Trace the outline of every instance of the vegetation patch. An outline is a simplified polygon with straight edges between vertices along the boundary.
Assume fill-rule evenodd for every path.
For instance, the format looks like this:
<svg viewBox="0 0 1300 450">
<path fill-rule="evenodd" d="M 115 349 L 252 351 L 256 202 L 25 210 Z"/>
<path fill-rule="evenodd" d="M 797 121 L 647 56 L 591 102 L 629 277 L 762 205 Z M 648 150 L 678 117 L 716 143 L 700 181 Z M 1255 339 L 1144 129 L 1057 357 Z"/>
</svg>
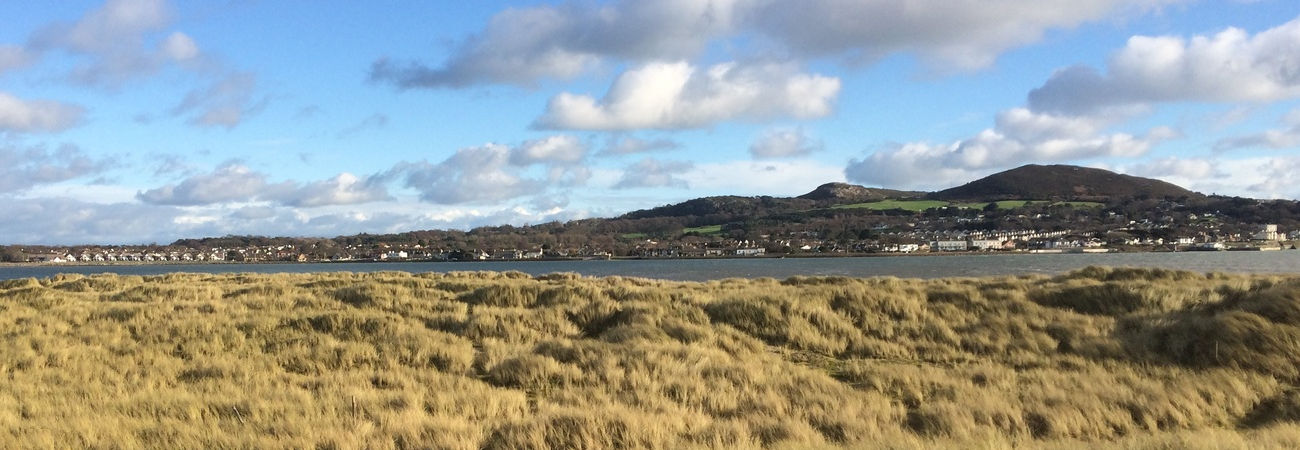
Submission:
<svg viewBox="0 0 1300 450">
<path fill-rule="evenodd" d="M 917 212 L 947 206 L 951 203 L 945 201 L 929 200 L 884 200 L 873 202 L 861 203 L 833 206 L 832 209 L 866 209 L 879 211 L 900 209 L 908 211 Z"/>
<path fill-rule="evenodd" d="M 535 277 L 516 272 L 237 275 L 69 276 L 0 282 L 0 441 L 16 448 L 119 447 L 176 448 L 865 448 L 1296 448 L 1300 441 L 1300 278 L 1093 267 L 1059 276 L 918 280 L 811 277 L 685 283 L 621 277 L 593 278 L 563 274 Z"/>
<path fill-rule="evenodd" d="M 707 225 L 709 226 L 692 227 L 684 228 L 682 233 L 685 234 L 714 235 L 722 233 L 722 225 Z"/>
</svg>

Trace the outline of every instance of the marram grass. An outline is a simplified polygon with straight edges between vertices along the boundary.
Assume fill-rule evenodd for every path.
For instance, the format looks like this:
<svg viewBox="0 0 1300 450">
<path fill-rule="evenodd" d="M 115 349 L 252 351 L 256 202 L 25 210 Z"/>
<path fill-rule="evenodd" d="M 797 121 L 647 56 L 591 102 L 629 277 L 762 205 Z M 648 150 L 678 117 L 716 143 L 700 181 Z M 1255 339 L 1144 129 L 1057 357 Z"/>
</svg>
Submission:
<svg viewBox="0 0 1300 450">
<path fill-rule="evenodd" d="M 667 448 L 1240 448 L 1300 448 L 1300 276 L 1235 276 L 1138 269 L 1091 268 L 1056 277 L 919 280 L 803 277 L 690 283 L 561 274 L 533 277 L 521 273 L 91 276 L 0 281 L 0 445 L 6 448 Z"/>
</svg>

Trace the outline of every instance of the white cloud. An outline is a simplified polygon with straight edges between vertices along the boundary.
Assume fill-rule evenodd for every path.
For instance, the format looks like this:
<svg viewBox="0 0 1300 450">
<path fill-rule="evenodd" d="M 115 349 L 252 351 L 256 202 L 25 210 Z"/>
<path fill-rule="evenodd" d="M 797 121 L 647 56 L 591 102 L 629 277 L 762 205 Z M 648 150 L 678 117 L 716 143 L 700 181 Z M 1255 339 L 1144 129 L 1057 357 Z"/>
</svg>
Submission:
<svg viewBox="0 0 1300 450">
<path fill-rule="evenodd" d="M 685 62 L 667 63 L 660 62 L 647 64 L 620 75 L 602 100 L 590 96 L 562 93 L 552 98 L 545 113 L 534 123 L 535 127 L 550 129 L 623 130 L 651 128 L 662 129 L 699 128 L 730 120 L 757 120 L 788 117 L 805 119 L 823 117 L 831 113 L 841 84 L 837 78 L 799 73 L 793 64 L 751 64 L 723 63 L 701 70 Z"/>
<path fill-rule="evenodd" d="M 242 164 L 228 163 L 209 173 L 188 177 L 179 183 L 139 192 L 135 197 L 146 203 L 162 205 L 192 206 L 263 201 L 284 205 L 302 207 L 314 207 L 332 205 L 346 205 L 384 201 L 392 198 L 387 192 L 385 179 L 377 175 L 361 179 L 350 173 L 343 173 L 333 178 L 304 184 L 290 181 L 270 183 L 266 174 L 254 171 Z"/>
<path fill-rule="evenodd" d="M 833 166 L 809 160 L 791 160 L 789 161 L 733 161 L 697 164 L 679 176 L 691 187 L 694 193 L 706 192 L 724 195 L 732 195 L 742 192 L 751 192 L 763 195 L 784 196 L 795 196 L 804 194 L 825 183 L 844 181 L 844 171 L 842 166 Z"/>
<path fill-rule="evenodd" d="M 1199 192 L 1209 194 L 1238 196 L 1250 198 L 1277 198 L 1300 199 L 1300 184 L 1294 183 L 1294 173 L 1300 173 L 1300 157 L 1257 157 L 1237 158 L 1166 157 L 1120 168 L 1123 172 L 1135 175 L 1156 178 Z"/>
<path fill-rule="evenodd" d="M 1214 144 L 1213 149 L 1217 152 L 1248 148 L 1286 149 L 1300 147 L 1300 108 L 1288 114 L 1282 121 L 1283 128 L 1266 130 L 1252 134 L 1221 139 Z"/>
<path fill-rule="evenodd" d="M 120 44 L 113 40 L 134 39 L 144 31 L 155 30 L 166 26 L 171 18 L 171 12 L 165 0 L 107 0 L 102 7 L 88 13 L 75 23 L 68 25 L 55 25 L 46 29 L 42 36 L 81 51 L 108 50 Z"/>
<path fill-rule="evenodd" d="M 22 47 L 11 45 L 0 45 L 0 75 L 7 71 L 23 67 L 33 62 L 37 58 L 33 53 Z"/>
<path fill-rule="evenodd" d="M 256 80 L 252 74 L 232 71 L 217 59 L 206 55 L 192 37 L 180 31 L 168 31 L 175 17 L 167 0 L 107 0 L 102 6 L 86 13 L 75 22 L 57 22 L 41 27 L 31 34 L 25 46 L 0 46 L 0 72 L 29 65 L 53 51 L 67 54 L 72 67 L 66 78 L 73 83 L 115 90 L 132 81 L 153 76 L 168 68 L 177 67 L 192 72 L 201 83 L 209 83 L 208 87 L 192 89 L 171 111 L 173 115 L 190 114 L 189 123 L 200 126 L 221 126 L 232 128 L 264 107 L 267 100 L 255 98 Z"/>
<path fill-rule="evenodd" d="M 421 192 L 421 199 L 432 203 L 447 204 L 493 202 L 519 197 L 540 191 L 543 185 L 540 181 L 527 179 L 508 168 L 511 151 L 509 147 L 495 144 L 462 149 L 437 165 L 426 162 L 400 164 L 393 172 L 405 175 L 405 185 Z"/>
<path fill-rule="evenodd" d="M 574 77 L 593 67 L 606 57 L 636 60 L 687 58 L 698 53 L 712 37 L 718 36 L 730 29 L 739 0 L 679 0 L 633 1 L 628 0 L 604 5 L 571 3 L 563 5 L 508 9 L 494 16 L 485 29 L 463 42 L 441 68 L 431 68 L 419 63 L 398 63 L 383 59 L 375 62 L 370 75 L 372 80 L 392 83 L 402 88 L 464 87 L 483 83 L 498 83 L 531 86 L 537 79 Z"/>
<path fill-rule="evenodd" d="M 231 163 L 218 168 L 211 173 L 189 177 L 177 185 L 168 185 L 158 188 L 140 192 L 137 196 L 142 202 L 165 205 L 202 205 L 218 203 L 251 201 L 267 189 L 283 189 L 288 185 L 272 186 L 268 185 L 265 174 L 255 172 L 243 165 Z"/>
<path fill-rule="evenodd" d="M 176 208 L 132 203 L 101 204 L 84 202 L 62 198 L 39 198 L 35 199 L 14 199 L 5 201 L 5 220 L 0 220 L 0 234 L 11 244 L 65 244 L 169 242 L 191 231 L 185 227 L 158 226 L 173 223 L 179 212 Z"/>
<path fill-rule="evenodd" d="M 1177 136 L 1177 132 L 1167 128 L 1154 128 L 1142 137 L 1124 133 L 1101 134 L 1109 121 L 1094 117 L 1062 116 L 1036 113 L 1021 107 L 999 113 L 995 127 L 981 132 L 973 137 L 947 145 L 934 145 L 920 142 L 904 144 L 877 151 L 861 159 L 851 160 L 845 172 L 849 180 L 891 188 L 925 188 L 950 187 L 952 180 L 971 179 L 991 172 L 1033 162 L 1064 162 L 1103 157 L 1136 157 L 1146 153 L 1156 144 Z"/>
<path fill-rule="evenodd" d="M 1227 177 L 1228 174 L 1219 169 L 1216 161 L 1202 158 L 1165 157 L 1148 161 L 1123 168 L 1123 172 L 1143 177 L 1158 178 L 1170 178 L 1182 180 L 1190 180 Z"/>
<path fill-rule="evenodd" d="M 417 204 L 385 204 L 351 206 L 343 209 L 306 210 L 286 207 L 213 205 L 184 207 L 131 202 L 105 203 L 88 202 L 59 197 L 8 199 L 5 204 L 5 220 L 0 221 L 0 236 L 4 236 L 7 244 L 34 244 L 67 245 L 84 244 L 165 243 L 184 238 L 230 235 L 299 236 L 333 236 L 363 233 L 394 233 L 420 229 L 465 229 L 487 225 L 539 223 L 557 220 L 570 220 L 588 217 L 586 211 L 555 208 L 540 210 L 516 206 L 507 206 L 488 209 L 442 208 L 433 209 Z"/>
<path fill-rule="evenodd" d="M 613 187 L 617 189 L 662 187 L 685 188 L 691 187 L 682 177 L 685 172 L 693 167 L 693 163 L 681 161 L 663 161 L 650 158 L 646 158 L 629 166 L 625 169 L 621 178 Z"/>
<path fill-rule="evenodd" d="M 383 201 L 392 199 L 387 190 L 385 180 L 377 176 L 373 176 L 363 179 L 346 172 L 340 174 L 333 178 L 309 183 L 281 193 L 277 195 L 269 194 L 263 195 L 267 198 L 289 206 L 312 207 L 330 205 L 350 205 Z"/>
<path fill-rule="evenodd" d="M 191 90 L 181 102 L 170 111 L 175 116 L 190 115 L 189 123 L 200 126 L 219 126 L 231 129 L 238 125 L 249 116 L 261 111 L 269 100 L 265 98 L 255 98 L 256 86 L 256 77 L 250 73 L 232 73 L 216 81 L 206 88 Z"/>
<path fill-rule="evenodd" d="M 749 147 L 749 152 L 754 158 L 763 159 L 805 156 L 822 149 L 825 145 L 820 141 L 809 136 L 800 128 L 794 129 L 774 129 L 767 132 Z"/>
<path fill-rule="evenodd" d="M 53 151 L 38 147 L 22 149 L 6 145 L 0 145 L 0 193 L 21 192 L 43 184 L 55 183 L 102 173 L 116 163 L 111 159 L 97 159 L 87 155 L 75 146 L 65 145 Z"/>
<path fill-rule="evenodd" d="M 545 195 L 552 187 L 567 187 L 585 184 L 591 176 L 591 169 L 585 165 L 589 146 L 574 136 L 560 135 L 525 142 L 514 148 L 505 145 L 495 144 L 460 149 L 455 154 L 436 164 L 425 161 L 399 163 L 386 176 L 403 178 L 405 186 L 419 191 L 421 200 L 441 204 L 490 203 L 528 196 Z M 537 176 L 539 170 L 545 177 Z"/>
<path fill-rule="evenodd" d="M 868 60 L 899 52 L 916 52 L 941 71 L 978 69 L 991 65 L 998 55 L 1006 50 L 1039 41 L 1046 30 L 1066 28 L 1128 12 L 1138 12 L 1173 1 L 1152 0 L 1138 1 L 1106 0 L 1081 1 L 1065 0 L 913 0 L 904 2 L 881 0 L 777 0 L 754 2 L 751 28 L 776 40 L 800 55 L 828 55 L 845 54 L 858 60 Z"/>
<path fill-rule="evenodd" d="M 828 56 L 867 61 L 893 53 L 916 53 L 941 71 L 976 69 L 990 65 L 1002 51 L 1039 41 L 1046 30 L 1067 28 L 1119 15 L 1142 12 L 1181 0 L 1001 0 L 992 2 L 975 0 L 728 0 L 623 0 L 603 3 L 576 2 L 505 10 L 493 17 L 486 27 L 453 49 L 450 57 L 438 67 L 380 59 L 372 65 L 371 79 L 406 88 L 458 88 L 482 84 L 511 84 L 531 87 L 540 79 L 567 79 L 585 73 L 607 60 L 638 63 L 696 58 L 712 45 L 736 43 L 731 48 L 754 48 L 755 54 L 783 54 L 799 61 Z"/>
<path fill-rule="evenodd" d="M 1300 173 L 1300 157 L 1280 157 L 1260 159 L 1253 169 L 1259 181 L 1248 186 L 1247 189 L 1258 198 L 1277 198 L 1300 199 L 1300 185 L 1295 182 L 1296 173 Z"/>
<path fill-rule="evenodd" d="M 46 100 L 23 100 L 0 90 L 0 133 L 11 132 L 57 132 L 73 127 L 82 121 L 85 111 L 82 107 L 61 102 Z"/>
<path fill-rule="evenodd" d="M 188 36 L 175 32 L 163 39 L 156 48 L 149 48 L 147 41 L 151 34 L 162 30 L 170 24 L 173 14 L 167 2 L 160 0 L 108 0 L 102 7 L 89 12 L 74 23 L 57 23 L 44 27 L 32 35 L 28 51 L 42 53 L 52 50 L 61 50 L 88 57 L 90 61 L 76 67 L 70 75 L 71 80 L 84 84 L 111 87 L 117 87 L 130 80 L 154 74 L 168 62 L 189 60 L 198 55 L 198 47 Z"/>
<path fill-rule="evenodd" d="M 383 128 L 389 123 L 389 117 L 385 114 L 379 113 L 375 113 L 363 119 L 357 123 L 342 130 L 337 135 L 338 138 L 345 138 L 366 130 Z"/>
<path fill-rule="evenodd" d="M 671 139 L 655 139 L 651 140 L 613 134 L 608 137 L 604 147 L 597 154 L 603 156 L 624 155 L 672 150 L 681 148 L 681 144 Z"/>
<path fill-rule="evenodd" d="M 160 47 L 162 54 L 171 60 L 180 62 L 193 60 L 199 56 L 200 51 L 196 43 L 186 34 L 179 32 L 174 32 L 165 39 Z"/>
<path fill-rule="evenodd" d="M 238 209 L 230 213 L 228 217 L 241 220 L 255 220 L 272 218 L 276 216 L 277 212 L 275 208 L 268 206 L 247 206 Z"/>
<path fill-rule="evenodd" d="M 1189 39 L 1169 36 L 1154 37 L 1138 36 L 1131 38 L 1125 47 L 1111 57 L 1105 75 L 1087 66 L 1076 66 L 1059 71 L 1041 87 L 1029 93 L 1029 106 L 1037 111 L 1092 114 L 1109 108 L 1138 106 L 1160 102 L 1199 101 L 1214 102 L 1267 102 L 1300 97 L 1300 18 L 1251 36 L 1241 29 L 1230 28 L 1211 36 L 1195 36 Z"/>
<path fill-rule="evenodd" d="M 566 135 L 559 135 L 526 142 L 511 153 L 511 164 L 523 166 L 541 163 L 550 163 L 571 164 L 581 162 L 586 156 L 588 149 L 586 144 L 574 136 Z"/>
</svg>

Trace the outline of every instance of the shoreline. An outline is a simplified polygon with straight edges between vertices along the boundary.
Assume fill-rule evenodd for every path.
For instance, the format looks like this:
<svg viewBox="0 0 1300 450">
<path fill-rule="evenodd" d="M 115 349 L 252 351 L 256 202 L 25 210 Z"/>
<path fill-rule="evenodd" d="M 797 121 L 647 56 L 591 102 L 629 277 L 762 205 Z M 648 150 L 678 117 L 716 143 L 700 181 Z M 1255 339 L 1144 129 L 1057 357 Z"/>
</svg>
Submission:
<svg viewBox="0 0 1300 450">
<path fill-rule="evenodd" d="M 934 257 L 980 255 L 1013 255 L 1131 253 L 1174 253 L 1170 251 L 1122 251 L 1100 252 L 1056 252 L 1038 253 L 1027 251 L 983 251 L 979 252 L 924 252 L 902 253 L 853 253 L 831 254 L 785 254 L 754 256 L 703 256 L 660 258 L 631 256 L 602 258 L 597 257 L 517 259 L 452 260 L 430 259 L 375 260 L 307 261 L 257 261 L 253 262 L 205 261 L 174 261 L 145 263 L 141 262 L 106 262 L 77 263 L 59 262 L 0 262 L 0 267 L 130 267 L 195 266 L 228 266 L 245 265 L 252 266 L 287 265 L 377 264 L 428 263 L 527 263 L 601 261 L 689 261 L 714 260 L 815 259 L 922 257 Z"/>
<path fill-rule="evenodd" d="M 769 259 L 810 259 L 928 257 L 991 255 L 1027 255 L 1124 254 L 1194 253 L 1280 251 L 1297 250 L 1294 246 L 1283 245 L 1279 248 L 1246 247 L 1215 251 L 1162 249 L 1138 250 L 1100 249 L 1105 251 L 1088 251 L 1092 249 L 1058 249 L 999 251 L 914 252 L 908 253 L 848 253 L 826 254 L 771 254 L 759 256 L 700 256 L 661 258 L 629 256 L 625 257 L 586 257 L 564 258 L 507 259 L 464 260 L 414 259 L 392 260 L 289 261 L 264 261 L 242 262 L 220 261 L 171 261 L 146 263 L 138 262 L 116 262 L 100 261 L 87 263 L 49 262 L 0 262 L 1 267 L 130 267 L 199 266 L 229 266 L 244 265 L 253 266 L 288 265 L 375 264 L 425 263 L 513 263 L 603 261 L 746 260 Z"/>
<path fill-rule="evenodd" d="M 1122 250 L 1118 248 L 1044 248 L 1040 250 L 897 252 L 879 252 L 875 254 L 864 254 L 860 252 L 846 252 L 842 254 L 775 254 L 756 256 L 678 256 L 674 258 L 646 258 L 642 256 L 612 256 L 606 259 L 595 256 L 583 256 L 579 258 L 493 259 L 446 260 L 436 259 L 369 260 L 365 259 L 346 260 L 288 261 L 156 261 L 152 263 L 141 263 L 137 261 L 95 261 L 91 263 L 0 263 L 0 268 L 7 267 L 150 267 L 170 265 L 266 265 L 289 264 L 379 264 L 422 263 L 549 263 L 553 261 L 644 261 L 785 259 L 880 258 L 905 258 L 909 256 L 959 256 L 982 255 L 1103 255 L 1126 254 L 1187 254 L 1191 252 L 1284 251 L 1296 250 L 1296 243 L 1286 242 L 1280 247 L 1238 247 L 1212 251 L 1191 249 L 1178 250 L 1158 247 L 1150 250 Z"/>
</svg>

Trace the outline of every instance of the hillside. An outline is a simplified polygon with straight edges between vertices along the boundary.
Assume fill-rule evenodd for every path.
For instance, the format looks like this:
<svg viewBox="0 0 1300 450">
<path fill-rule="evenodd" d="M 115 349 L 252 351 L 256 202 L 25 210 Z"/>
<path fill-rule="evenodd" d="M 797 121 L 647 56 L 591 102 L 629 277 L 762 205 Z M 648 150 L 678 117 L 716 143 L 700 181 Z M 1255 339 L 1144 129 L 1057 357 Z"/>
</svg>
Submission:
<svg viewBox="0 0 1300 450">
<path fill-rule="evenodd" d="M 1037 200 L 1072 200 L 1105 201 L 1129 198 L 1164 198 L 1203 197 L 1202 195 L 1163 181 L 1115 173 L 1107 170 L 1067 165 L 1027 165 L 1002 172 L 956 187 L 929 194 L 932 199 L 954 201 Z"/>
<path fill-rule="evenodd" d="M 834 203 L 856 203 L 892 199 L 915 198 L 923 197 L 926 193 L 922 192 L 904 191 L 888 189 L 871 188 L 845 183 L 834 182 L 821 185 L 811 192 L 799 196 L 796 198 L 823 201 L 828 201 Z"/>
<path fill-rule="evenodd" d="M 824 278 L 733 280 L 705 283 L 510 273 L 260 274 L 62 277 L 0 281 L 0 375 L 0 441 L 12 448 L 443 448 L 451 449 L 618 448 L 1295 448 L 1300 436 L 1300 278 L 1276 276 L 1233 276 L 1157 270 L 1091 268 L 1058 277 L 923 280 Z"/>
<path fill-rule="evenodd" d="M 630 212 L 620 217 L 620 219 L 642 219 L 672 217 L 700 217 L 713 216 L 714 221 L 725 221 L 751 219 L 765 216 L 794 213 L 829 206 L 894 199 L 908 199 L 925 197 L 926 193 L 920 192 L 873 188 L 836 182 L 824 184 L 805 194 L 795 197 L 782 197 L 760 196 L 753 197 L 735 196 L 719 196 L 698 198 L 674 204 Z"/>
<path fill-rule="evenodd" d="M 761 196 L 757 197 L 727 196 L 706 197 L 625 214 L 621 219 L 635 219 L 712 216 L 715 222 L 758 218 L 771 215 L 795 213 L 830 206 L 890 200 L 921 199 L 968 202 L 987 202 L 1005 200 L 1069 200 L 1106 202 L 1120 200 L 1149 198 L 1160 199 L 1201 198 L 1205 196 L 1164 181 L 1121 174 L 1101 169 L 1067 165 L 1027 165 L 999 173 L 955 187 L 932 193 L 875 188 L 837 182 L 824 184 L 805 194 L 791 198 Z"/>
<path fill-rule="evenodd" d="M 620 218 L 627 219 L 641 219 L 663 217 L 720 216 L 724 220 L 808 209 L 816 206 L 816 202 L 808 199 L 761 196 L 755 197 L 729 196 L 714 196 L 694 199 L 675 204 L 630 212 Z"/>
</svg>

